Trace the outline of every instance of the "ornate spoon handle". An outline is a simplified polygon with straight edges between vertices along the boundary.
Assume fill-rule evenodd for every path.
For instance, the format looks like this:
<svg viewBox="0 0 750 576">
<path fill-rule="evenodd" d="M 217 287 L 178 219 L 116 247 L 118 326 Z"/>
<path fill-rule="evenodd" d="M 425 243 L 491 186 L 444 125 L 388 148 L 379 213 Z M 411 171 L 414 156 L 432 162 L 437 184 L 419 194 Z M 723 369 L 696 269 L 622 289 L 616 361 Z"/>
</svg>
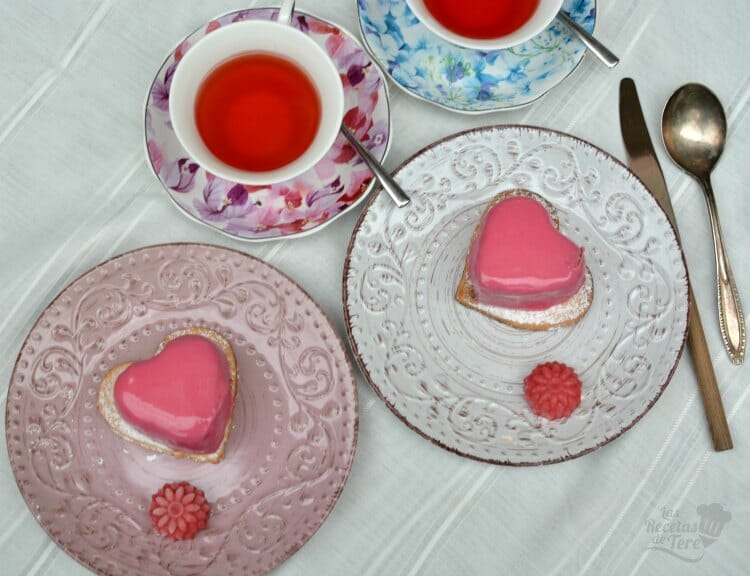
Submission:
<svg viewBox="0 0 750 576">
<path fill-rule="evenodd" d="M 742 364 L 744 360 L 746 344 L 746 335 L 743 311 L 739 295 L 724 245 L 716 204 L 710 178 L 700 179 L 704 189 L 709 212 L 713 235 L 717 266 L 718 302 L 721 333 L 725 348 L 733 364 Z"/>
</svg>

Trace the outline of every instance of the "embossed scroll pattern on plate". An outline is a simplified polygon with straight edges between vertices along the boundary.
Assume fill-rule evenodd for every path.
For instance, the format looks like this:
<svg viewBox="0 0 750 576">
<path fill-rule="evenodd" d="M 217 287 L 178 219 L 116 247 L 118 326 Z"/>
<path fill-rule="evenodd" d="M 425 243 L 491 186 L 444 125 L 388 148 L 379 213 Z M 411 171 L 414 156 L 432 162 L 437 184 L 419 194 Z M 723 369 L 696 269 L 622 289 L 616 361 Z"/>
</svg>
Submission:
<svg viewBox="0 0 750 576">
<path fill-rule="evenodd" d="M 273 568 L 304 544 L 326 518 L 343 487 L 351 465 L 357 434 L 357 401 L 355 384 L 342 344 L 324 314 L 298 286 L 270 266 L 238 252 L 208 245 L 160 245 L 122 255 L 98 266 L 67 287 L 42 314 L 23 345 L 10 383 L 7 413 L 7 439 L 12 468 L 27 504 L 51 537 L 78 561 L 102 574 L 190 575 L 195 574 L 261 574 Z M 150 452 L 116 437 L 97 411 L 97 389 L 103 375 L 117 363 L 151 357 L 164 335 L 187 326 L 204 326 L 219 331 L 229 340 L 237 357 L 240 382 L 226 458 L 219 464 L 202 464 Z M 165 481 L 189 480 L 205 491 L 213 512 L 207 528 L 191 541 L 173 543 L 155 534 L 147 512 L 151 496 Z"/>
<path fill-rule="evenodd" d="M 477 459 L 506 464 L 538 464 L 562 461 L 591 451 L 626 431 L 651 407 L 668 383 L 685 341 L 688 302 L 686 272 L 682 254 L 668 221 L 646 189 L 623 165 L 592 145 L 560 133 L 528 127 L 498 127 L 466 132 L 430 147 L 403 165 L 396 177 L 413 199 L 407 209 L 397 210 L 382 196 L 371 200 L 354 233 L 344 273 L 345 305 L 350 341 L 366 377 L 391 409 L 408 425 L 446 449 Z M 541 194 L 557 208 L 562 231 L 586 250 L 587 263 L 594 278 L 594 299 L 588 314 L 573 327 L 542 332 L 515 330 L 456 303 L 454 297 L 473 231 L 487 203 L 500 191 L 523 187 Z M 550 421 L 534 416 L 523 398 L 523 378 L 539 363 L 556 360 L 575 367 L 584 384 L 581 406 L 565 421 Z"/>
</svg>

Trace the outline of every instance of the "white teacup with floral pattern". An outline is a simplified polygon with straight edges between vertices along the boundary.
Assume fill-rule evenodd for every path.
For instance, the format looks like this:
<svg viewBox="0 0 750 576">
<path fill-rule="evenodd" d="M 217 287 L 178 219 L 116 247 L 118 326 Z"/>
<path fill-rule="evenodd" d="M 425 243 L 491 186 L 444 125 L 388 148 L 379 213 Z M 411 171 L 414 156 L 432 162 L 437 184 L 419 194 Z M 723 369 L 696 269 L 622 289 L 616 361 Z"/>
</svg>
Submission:
<svg viewBox="0 0 750 576">
<path fill-rule="evenodd" d="M 191 157 L 208 171 L 225 180 L 248 185 L 270 185 L 291 179 L 310 169 L 322 159 L 331 147 L 339 133 L 344 111 L 344 92 L 337 67 L 325 51 L 306 34 L 286 24 L 289 12 L 277 22 L 267 21 L 242 21 L 213 31 L 188 50 L 176 70 L 171 85 L 169 105 L 170 118 L 177 138 Z M 195 118 L 196 98 L 205 78 L 219 65 L 235 57 L 252 52 L 262 52 L 279 56 L 294 63 L 309 76 L 318 94 L 321 108 L 319 127 L 311 144 L 301 155 L 287 164 L 276 169 L 255 172 L 239 169 L 219 159 L 207 146 L 200 135 Z"/>
</svg>

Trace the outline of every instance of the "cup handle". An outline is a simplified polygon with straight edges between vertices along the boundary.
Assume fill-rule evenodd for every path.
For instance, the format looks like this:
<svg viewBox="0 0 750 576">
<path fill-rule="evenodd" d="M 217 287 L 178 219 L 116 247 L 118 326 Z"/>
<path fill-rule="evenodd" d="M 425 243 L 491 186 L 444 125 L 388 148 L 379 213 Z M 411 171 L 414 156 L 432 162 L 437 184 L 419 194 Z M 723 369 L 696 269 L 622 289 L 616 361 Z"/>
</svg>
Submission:
<svg viewBox="0 0 750 576">
<path fill-rule="evenodd" d="M 287 25 L 291 25 L 292 17 L 294 10 L 295 4 L 295 0 L 283 0 L 278 13 L 277 20 L 279 24 Z"/>
</svg>

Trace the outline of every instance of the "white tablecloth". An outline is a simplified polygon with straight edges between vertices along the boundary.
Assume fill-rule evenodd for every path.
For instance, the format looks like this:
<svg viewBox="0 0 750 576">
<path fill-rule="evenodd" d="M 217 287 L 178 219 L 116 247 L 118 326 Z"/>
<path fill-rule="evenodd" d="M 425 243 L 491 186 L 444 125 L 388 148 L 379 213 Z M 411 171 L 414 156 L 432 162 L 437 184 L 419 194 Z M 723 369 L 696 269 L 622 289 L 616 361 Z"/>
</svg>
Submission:
<svg viewBox="0 0 750 576">
<path fill-rule="evenodd" d="M 684 247 L 735 443 L 735 450 L 716 454 L 712 448 L 694 373 L 687 352 L 662 398 L 640 423 L 615 442 L 590 455 L 563 464 L 525 469 L 498 467 L 469 461 L 439 449 L 402 425 L 359 375 L 360 437 L 353 469 L 341 498 L 323 527 L 303 548 L 277 570 L 276 574 L 522 575 L 747 574 L 750 570 L 750 404 L 750 359 L 744 367 L 733 367 L 721 347 L 715 301 L 715 272 L 707 213 L 697 184 L 668 160 L 658 137 L 662 107 L 673 90 L 689 80 L 710 85 L 726 105 L 730 129 L 727 148 L 713 178 L 727 244 L 746 311 L 750 309 L 750 259 L 745 248 L 750 217 L 750 33 L 750 4 L 744 0 L 703 1 L 600 0 L 597 34 L 623 59 L 620 67 L 609 71 L 588 54 L 579 70 L 543 100 L 525 109 L 481 117 L 466 117 L 439 110 L 392 88 L 394 140 L 386 165 L 391 168 L 428 143 L 459 130 L 494 123 L 527 123 L 570 132 L 624 158 L 617 111 L 619 78 L 635 77 L 647 119 L 659 152 L 683 234 Z M 229 0 L 186 2 L 179 0 L 4 0 L 0 4 L 0 352 L 0 406 L 4 412 L 8 380 L 23 338 L 48 302 L 75 277 L 113 254 L 156 243 L 190 240 L 232 246 L 270 262 L 300 283 L 323 307 L 343 337 L 341 279 L 345 250 L 359 209 L 309 239 L 254 245 L 235 242 L 181 216 L 153 175 L 144 155 L 142 110 L 146 91 L 158 66 L 180 38 L 214 16 L 243 6 Z M 79 575 L 90 574 L 49 540 L 19 496 L 2 441 L 0 445 L 0 572 L 4 575 Z M 693 562 L 648 547 L 671 510 L 688 526 L 672 525 L 672 533 L 692 544 L 700 517 L 697 506 L 718 502 L 733 515 L 717 539 L 701 542 L 701 560 Z M 358 31 L 355 0 L 300 0 L 298 6 Z"/>
</svg>

